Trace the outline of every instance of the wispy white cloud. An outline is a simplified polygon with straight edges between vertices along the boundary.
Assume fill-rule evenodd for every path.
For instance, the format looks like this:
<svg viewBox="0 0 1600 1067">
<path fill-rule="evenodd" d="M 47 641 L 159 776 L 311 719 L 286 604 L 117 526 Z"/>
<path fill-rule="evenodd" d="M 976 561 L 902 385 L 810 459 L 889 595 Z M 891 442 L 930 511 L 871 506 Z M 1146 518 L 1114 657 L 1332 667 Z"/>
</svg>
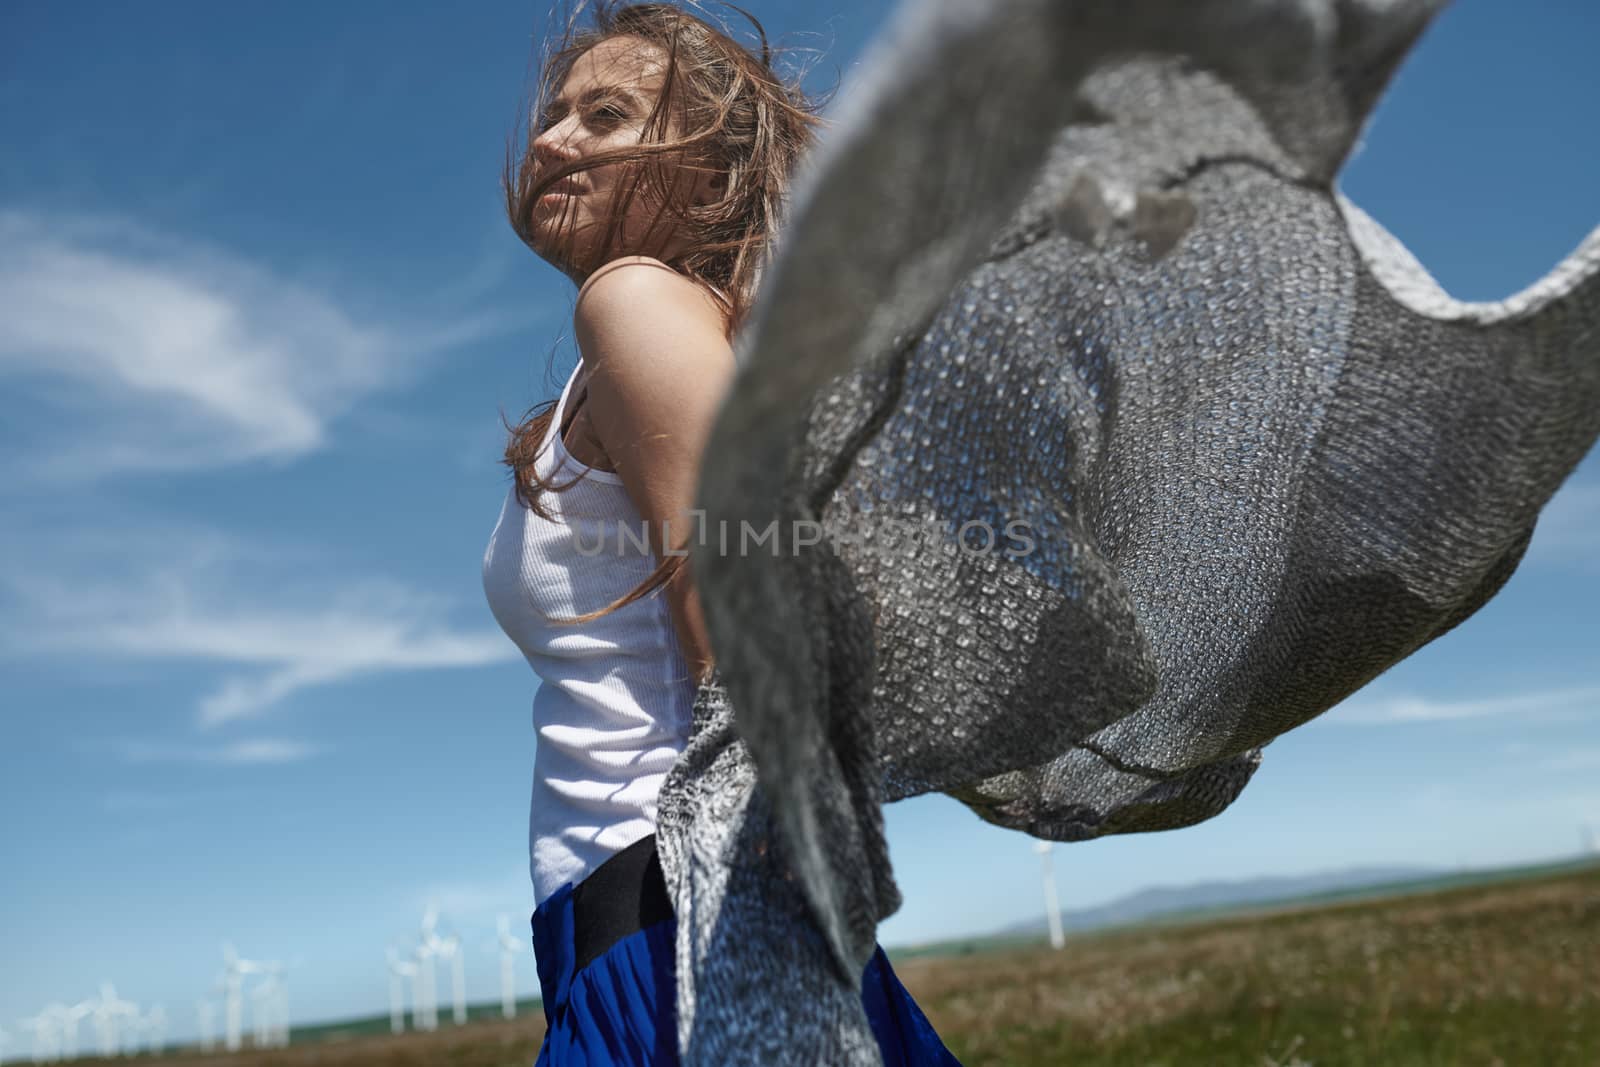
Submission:
<svg viewBox="0 0 1600 1067">
<path fill-rule="evenodd" d="M 1402 695 L 1385 698 L 1363 698 L 1359 694 L 1328 712 L 1318 721 L 1347 725 L 1420 723 L 1475 719 L 1512 715 L 1541 715 L 1591 708 L 1600 703 L 1600 686 L 1586 686 L 1510 694 L 1467 700 L 1443 701 L 1414 696 Z"/>
<path fill-rule="evenodd" d="M 445 323 L 414 322 L 410 309 L 357 312 L 342 305 L 329 292 L 234 255 L 114 218 L 46 216 L 0 211 L 0 376 L 14 393 L 30 397 L 7 416 L 29 445 L 22 473 L 49 480 L 88 480 L 126 472 L 214 468 L 254 460 L 295 458 L 323 445 L 330 423 L 367 395 L 410 383 L 444 350 L 504 331 L 511 323 L 492 316 L 461 313 Z"/>
<path fill-rule="evenodd" d="M 117 754 L 122 761 L 133 764 L 156 763 L 184 763 L 234 766 L 295 763 L 314 757 L 325 750 L 321 747 L 297 740 L 277 738 L 258 738 L 241 740 L 215 745 L 192 745 L 130 740 L 119 743 L 116 747 Z"/>
<path fill-rule="evenodd" d="M 499 631 L 451 632 L 426 620 L 429 598 L 406 595 L 388 600 L 390 607 L 353 604 L 300 615 L 167 619 L 163 623 L 171 642 L 166 649 L 169 653 L 208 656 L 269 664 L 265 674 L 233 677 L 201 701 L 201 724 L 211 726 L 256 715 L 303 688 L 343 681 L 362 675 L 401 670 L 479 666 L 517 658 L 516 650 Z M 225 630 L 232 634 L 225 642 L 213 642 L 210 635 Z"/>
<path fill-rule="evenodd" d="M 12 609 L 0 618 L 0 647 L 11 656 L 117 657 L 221 665 L 228 673 L 197 701 L 196 723 L 205 728 L 260 716 L 307 688 L 395 671 L 483 665 L 515 659 L 520 654 L 496 627 L 458 628 L 445 622 L 454 606 L 445 598 L 382 579 L 317 580 L 329 567 L 297 568 L 271 563 L 268 552 L 204 531 L 187 540 L 182 532 L 163 526 L 166 539 L 131 533 L 110 560 L 81 563 L 97 537 L 76 537 L 68 557 L 0 565 L 0 593 L 9 592 Z"/>
</svg>

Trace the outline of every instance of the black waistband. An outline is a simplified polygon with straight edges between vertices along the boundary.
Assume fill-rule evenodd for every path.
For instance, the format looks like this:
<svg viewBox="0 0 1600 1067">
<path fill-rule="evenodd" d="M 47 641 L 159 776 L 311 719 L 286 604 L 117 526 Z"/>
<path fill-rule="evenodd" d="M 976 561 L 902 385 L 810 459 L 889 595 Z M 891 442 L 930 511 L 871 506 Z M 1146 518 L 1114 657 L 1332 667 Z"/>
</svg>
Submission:
<svg viewBox="0 0 1600 1067">
<path fill-rule="evenodd" d="M 604 862 L 574 887 L 572 898 L 575 950 L 574 972 L 580 970 L 623 938 L 653 924 L 674 918 L 656 848 L 656 840 L 653 834 L 627 847 Z"/>
</svg>

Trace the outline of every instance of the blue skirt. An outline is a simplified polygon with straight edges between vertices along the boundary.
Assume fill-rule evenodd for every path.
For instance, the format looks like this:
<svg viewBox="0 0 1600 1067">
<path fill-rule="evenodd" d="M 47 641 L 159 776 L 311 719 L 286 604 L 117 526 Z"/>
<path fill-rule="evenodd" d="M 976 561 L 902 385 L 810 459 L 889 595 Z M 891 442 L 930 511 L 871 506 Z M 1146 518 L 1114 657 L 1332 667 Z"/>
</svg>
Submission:
<svg viewBox="0 0 1600 1067">
<path fill-rule="evenodd" d="M 572 884 L 557 889 L 535 912 L 531 923 L 547 1030 L 534 1067 L 666 1067 L 677 1064 L 674 954 L 675 920 L 658 921 L 622 938 L 578 971 L 574 969 Z M 863 971 L 862 1002 L 887 1067 L 960 1067 L 893 971 L 880 945 Z"/>
</svg>

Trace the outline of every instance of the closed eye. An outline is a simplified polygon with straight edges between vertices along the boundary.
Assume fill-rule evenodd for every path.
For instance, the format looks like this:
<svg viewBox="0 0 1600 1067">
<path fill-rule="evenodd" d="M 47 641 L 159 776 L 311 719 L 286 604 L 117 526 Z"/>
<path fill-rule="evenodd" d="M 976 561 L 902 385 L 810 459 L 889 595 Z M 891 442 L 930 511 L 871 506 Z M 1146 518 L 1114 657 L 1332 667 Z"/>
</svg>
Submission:
<svg viewBox="0 0 1600 1067">
<path fill-rule="evenodd" d="M 629 117 L 628 112 L 616 105 L 607 104 L 595 109 L 591 114 L 591 119 L 602 119 L 609 123 L 625 120 Z M 561 109 L 551 109 L 539 123 L 538 130 L 541 135 L 557 124 L 565 117 L 565 111 Z"/>
</svg>

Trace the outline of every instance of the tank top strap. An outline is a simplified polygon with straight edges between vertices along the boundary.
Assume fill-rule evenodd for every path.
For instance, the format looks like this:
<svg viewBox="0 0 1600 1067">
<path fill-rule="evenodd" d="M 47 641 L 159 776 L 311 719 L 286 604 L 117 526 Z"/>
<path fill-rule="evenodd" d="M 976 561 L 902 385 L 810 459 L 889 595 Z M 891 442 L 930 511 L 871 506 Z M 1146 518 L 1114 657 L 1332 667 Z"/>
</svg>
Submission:
<svg viewBox="0 0 1600 1067">
<path fill-rule="evenodd" d="M 560 393 L 544 440 L 541 444 L 541 451 L 549 447 L 553 438 L 557 438 L 563 433 L 563 425 L 567 412 L 567 403 L 573 387 L 582 368 L 581 357 L 569 375 Z"/>
</svg>

